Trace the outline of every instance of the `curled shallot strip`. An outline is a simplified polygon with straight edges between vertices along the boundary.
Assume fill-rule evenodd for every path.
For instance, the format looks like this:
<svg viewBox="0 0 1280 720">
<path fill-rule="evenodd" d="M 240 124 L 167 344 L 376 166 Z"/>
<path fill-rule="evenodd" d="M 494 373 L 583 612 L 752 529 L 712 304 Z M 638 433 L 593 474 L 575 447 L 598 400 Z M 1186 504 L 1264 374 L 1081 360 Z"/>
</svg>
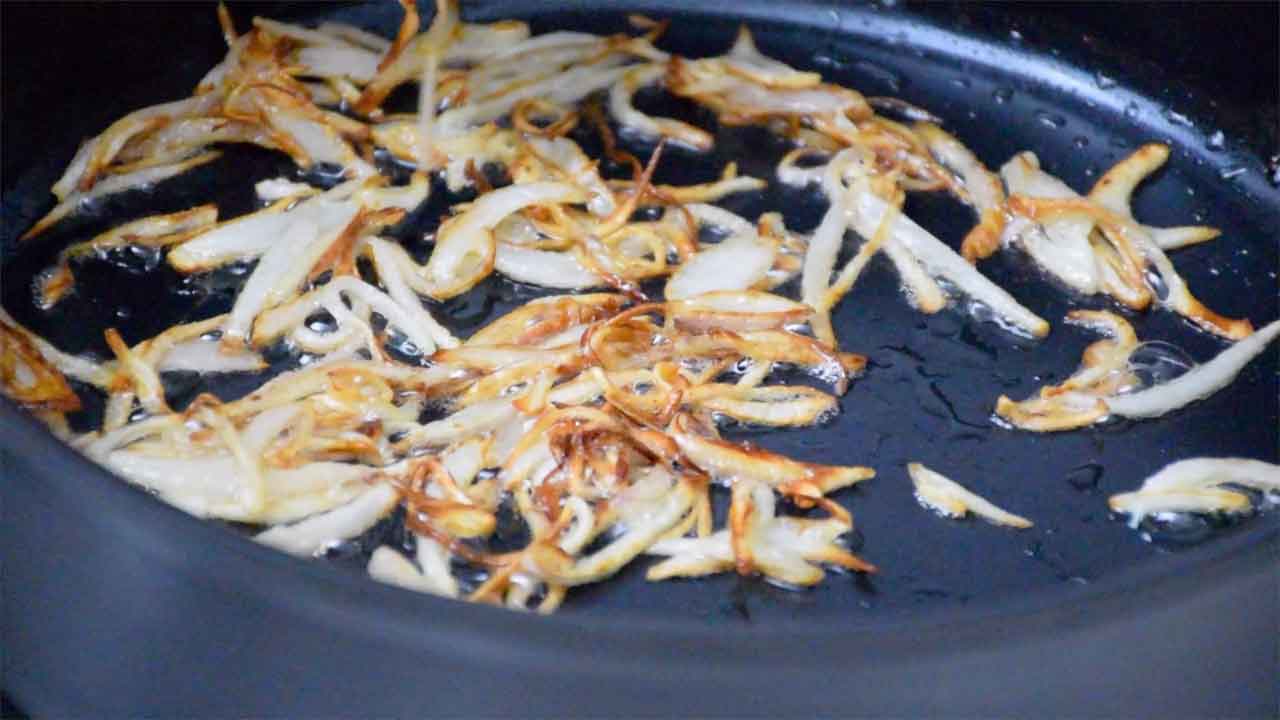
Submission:
<svg viewBox="0 0 1280 720">
<path fill-rule="evenodd" d="M 1129 356 L 1138 346 L 1132 329 L 1127 322 L 1109 313 L 1076 311 L 1068 318 L 1112 335 L 1114 339 L 1097 343 L 1086 350 L 1082 369 L 1059 386 L 1042 388 L 1038 396 L 1016 403 L 1004 396 L 997 401 L 996 414 L 1017 428 L 1041 432 L 1071 429 L 1086 426 L 1112 416 L 1135 418 L 1158 417 L 1205 398 L 1229 384 L 1245 366 L 1263 352 L 1280 334 L 1280 321 L 1275 321 L 1235 344 L 1208 362 L 1194 368 L 1173 380 L 1135 391 L 1136 381 L 1129 369 Z"/>
<path fill-rule="evenodd" d="M 1029 528 L 1033 524 L 1025 518 L 1005 511 L 963 487 L 954 481 L 918 463 L 910 463 L 907 467 L 914 486 L 917 499 L 923 505 L 946 517 L 962 517 L 971 512 L 995 524 L 1021 529 Z"/>
<path fill-rule="evenodd" d="M 1246 495 L 1229 487 L 1237 486 L 1274 494 L 1280 492 L 1280 466 L 1256 460 L 1237 458 L 1195 458 L 1171 463 L 1145 480 L 1140 488 L 1134 491 L 1112 495 L 1107 502 L 1113 511 L 1129 515 L 1131 527 L 1137 527 L 1147 515 L 1182 512 L 1205 513 L 1238 513 L 1248 511 L 1252 504 Z"/>
</svg>

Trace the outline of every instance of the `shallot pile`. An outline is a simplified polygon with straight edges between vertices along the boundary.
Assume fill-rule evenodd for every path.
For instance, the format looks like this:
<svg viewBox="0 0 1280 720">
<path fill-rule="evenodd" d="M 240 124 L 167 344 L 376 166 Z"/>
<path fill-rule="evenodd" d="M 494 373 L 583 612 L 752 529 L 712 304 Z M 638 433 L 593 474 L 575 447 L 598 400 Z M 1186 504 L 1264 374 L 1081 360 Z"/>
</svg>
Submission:
<svg viewBox="0 0 1280 720">
<path fill-rule="evenodd" d="M 651 580 L 737 571 L 791 587 L 818 584 L 827 568 L 876 571 L 841 542 L 854 520 L 829 494 L 875 476 L 872 468 L 807 464 L 721 437 L 724 423 L 797 429 L 829 419 L 867 360 L 843 347 L 829 318 L 875 254 L 883 253 L 900 275 L 905 298 L 921 313 L 942 312 L 953 299 L 985 306 L 1009 333 L 1035 338 L 1051 327 L 983 274 L 976 263 L 1000 250 L 1021 252 L 1075 293 L 1107 296 L 1130 312 L 1160 305 L 1236 345 L 1166 386 L 1140 388 L 1128 365 L 1139 340 L 1124 318 L 1107 311 L 1076 311 L 1066 318 L 1108 336 L 1088 349 L 1078 374 L 1019 403 L 1002 396 L 994 408 L 1000 423 L 1035 432 L 1069 430 L 1116 416 L 1143 418 L 1171 412 L 1227 385 L 1280 331 L 1221 316 L 1195 299 L 1165 252 L 1217 236 L 1211 227 L 1153 228 L 1134 218 L 1129 199 L 1136 185 L 1169 157 L 1165 145 L 1144 145 L 1082 195 L 1042 169 L 1033 153 L 1018 154 L 995 174 L 930 118 L 904 123 L 887 117 L 932 118 L 899 100 L 872 99 L 761 54 L 745 26 L 724 55 L 694 60 L 658 49 L 665 23 L 633 15 L 633 32 L 607 36 L 562 31 L 533 36 L 524 22 L 464 23 L 454 0 L 441 0 L 425 29 L 413 0 L 403 0 L 404 20 L 392 41 L 342 23 L 305 27 L 258 18 L 243 32 L 218 8 L 229 52 L 186 98 L 132 112 L 84 143 L 52 190 L 57 202 L 22 238 L 29 243 L 90 200 L 167 180 L 218 157 L 220 145 L 249 144 L 286 154 L 303 173 L 257 183 L 260 210 L 225 219 L 213 203 L 138 219 L 67 247 L 35 283 L 36 305 L 50 309 L 75 291 L 78 261 L 128 245 L 156 249 L 172 269 L 188 276 L 253 261 L 228 313 L 173 327 L 132 347 L 108 329 L 109 363 L 67 354 L 0 312 L 2 389 L 90 458 L 193 515 L 262 526 L 255 539 L 295 555 L 318 555 L 402 509 L 412 548 L 380 546 L 367 565 L 372 577 L 416 590 L 546 612 L 559 606 L 571 587 L 605 579 L 643 554 L 663 558 L 646 571 Z M 653 87 L 708 109 L 721 125 L 761 125 L 793 145 L 771 178 L 746 177 L 731 163 L 714 182 L 677 187 L 652 181 L 668 147 L 704 153 L 716 142 L 710 130 L 638 110 L 635 93 Z M 533 300 L 460 339 L 432 316 L 432 304 L 464 294 L 492 274 L 562 293 Z M 172 406 L 160 378 L 163 372 L 252 373 L 268 367 L 263 352 L 282 343 L 310 359 L 231 402 L 204 393 L 183 407 Z M 830 205 L 811 236 L 792 231 L 778 212 L 746 219 L 714 203 L 772 183 L 818 187 Z M 920 464 L 910 468 L 921 502 L 952 516 L 970 511 L 1012 528 L 1032 525 Z M 974 224 L 956 251 L 904 214 L 905 194 L 940 190 L 973 208 Z M 451 206 L 422 262 L 386 233 L 427 200 L 434 179 L 475 199 Z M 101 428 L 75 435 L 65 416 L 81 406 L 68 377 L 107 396 Z M 529 530 L 525 546 L 497 553 L 485 543 L 508 510 Z M 1214 487 L 1175 507 L 1239 511 L 1241 495 Z M 418 112 L 398 115 L 382 107 L 393 90 L 416 83 Z M 598 133 L 605 157 L 593 159 L 569 135 L 581 125 Z M 1157 506 L 1132 493 L 1111 501 L 1118 512 L 1145 513 Z M 804 370 L 826 388 L 778 383 L 783 368 Z M 728 517 L 717 528 L 712 493 L 729 495 Z M 341 178 L 329 188 L 303 182 L 317 169 Z M 605 178 L 604 160 L 630 169 L 629 179 Z M 459 565 L 479 569 L 479 582 L 460 582 Z M 413 172 L 393 183 L 383 160 Z M 624 148 L 653 148 L 643 160 Z"/>
</svg>

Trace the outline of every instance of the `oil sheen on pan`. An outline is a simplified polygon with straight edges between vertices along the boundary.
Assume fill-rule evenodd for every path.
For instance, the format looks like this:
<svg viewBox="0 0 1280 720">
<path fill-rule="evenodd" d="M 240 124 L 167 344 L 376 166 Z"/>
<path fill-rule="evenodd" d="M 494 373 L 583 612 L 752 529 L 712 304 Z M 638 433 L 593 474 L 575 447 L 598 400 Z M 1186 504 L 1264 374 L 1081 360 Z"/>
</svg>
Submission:
<svg viewBox="0 0 1280 720">
<path fill-rule="evenodd" d="M 90 457 L 169 502 L 293 554 L 314 555 L 414 590 L 525 609 L 785 616 L 843 611 L 868 617 L 991 599 L 1077 582 L 1269 521 L 1275 476 L 1274 308 L 1250 288 L 1274 287 L 1274 247 L 1250 214 L 1230 214 L 1233 177 L 1197 172 L 1142 126 L 1122 131 L 1080 109 L 1040 105 L 1031 89 L 870 46 L 799 55 L 785 28 L 706 27 L 639 16 L 469 22 L 449 3 L 427 18 L 385 8 L 380 36 L 349 24 L 221 17 L 228 54 L 188 91 L 93 130 L 60 177 L 31 179 L 42 216 L 16 228 L 4 266 L 5 390 Z M 1205 434 L 1203 425 L 1245 407 L 1238 433 Z M 1180 200 L 1189 190 L 1224 200 L 1205 214 Z"/>
</svg>

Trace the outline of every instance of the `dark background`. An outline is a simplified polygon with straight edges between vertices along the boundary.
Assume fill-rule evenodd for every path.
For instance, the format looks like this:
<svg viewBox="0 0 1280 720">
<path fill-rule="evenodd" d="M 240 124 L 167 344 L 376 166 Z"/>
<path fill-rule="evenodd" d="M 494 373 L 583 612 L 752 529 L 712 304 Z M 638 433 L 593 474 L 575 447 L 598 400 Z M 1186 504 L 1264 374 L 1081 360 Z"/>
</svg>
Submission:
<svg viewBox="0 0 1280 720">
<path fill-rule="evenodd" d="M 193 64 L 197 76 L 219 59 L 183 56 L 184 36 L 219 32 L 210 2 L 31 3 L 8 0 L 0 4 L 0 68 L 0 126 L 5 150 L 0 171 L 3 187 L 10 187 L 18 171 L 50 153 L 63 157 L 79 139 L 49 137 L 41 118 L 47 112 L 73 112 L 101 116 L 103 127 L 114 118 L 103 109 L 115 95 L 139 93 L 138 106 L 156 101 L 145 94 L 145 79 L 158 66 L 177 62 Z M 963 4 L 965 14 L 979 31 L 1007 34 L 1011 22 L 1029 46 L 1051 48 L 1062 35 L 1107 49 L 1116 66 L 1140 73 L 1151 63 L 1225 105 L 1252 109 L 1244 126 L 1224 128 L 1229 136 L 1245 139 L 1264 159 L 1279 152 L 1277 107 L 1280 103 L 1280 2 L 1038 2 L 1019 4 Z M 100 58 L 120 80 L 69 97 L 65 89 L 41 79 L 49 67 L 82 59 L 68 57 L 66 48 L 76 46 L 84 33 L 107 39 L 112 50 Z M 140 57 L 129 51 L 141 11 L 147 14 L 146 32 L 172 35 L 174 52 L 170 57 Z M 306 8 L 297 3 L 251 1 L 230 3 L 236 17 L 295 15 Z M 899 8 L 928 16 L 954 13 L 952 3 L 903 3 Z"/>
</svg>

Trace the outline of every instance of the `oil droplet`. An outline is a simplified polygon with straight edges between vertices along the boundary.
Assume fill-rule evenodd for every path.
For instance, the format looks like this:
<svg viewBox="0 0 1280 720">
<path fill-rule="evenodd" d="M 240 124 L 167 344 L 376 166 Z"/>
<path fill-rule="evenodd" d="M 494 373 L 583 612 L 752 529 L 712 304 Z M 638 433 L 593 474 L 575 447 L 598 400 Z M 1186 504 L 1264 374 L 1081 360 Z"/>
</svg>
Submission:
<svg viewBox="0 0 1280 720">
<path fill-rule="evenodd" d="M 1214 534 L 1215 528 L 1208 518 L 1186 513 L 1161 513 L 1156 516 L 1145 519 L 1142 524 L 1143 531 L 1142 535 L 1143 539 L 1156 544 L 1175 546 L 1195 545 L 1208 539 Z"/>
<path fill-rule="evenodd" d="M 1216 130 L 1207 137 L 1207 147 L 1211 150 L 1222 150 L 1225 146 L 1225 134 L 1220 130 Z"/>
<path fill-rule="evenodd" d="M 1193 197 L 1197 194 L 1193 187 L 1187 186 L 1185 189 L 1186 194 Z"/>
<path fill-rule="evenodd" d="M 1136 102 L 1131 101 L 1126 106 L 1124 110 L 1124 116 L 1128 119 L 1132 120 L 1137 118 L 1140 113 L 1140 108 Z"/>
<path fill-rule="evenodd" d="M 1033 541 L 1024 548 L 1024 554 L 1028 557 L 1040 559 L 1043 555 L 1043 544 L 1039 541 Z"/>
<path fill-rule="evenodd" d="M 1034 115 L 1037 121 L 1043 126 L 1053 129 L 1060 129 L 1065 125 L 1066 121 L 1062 115 L 1051 113 L 1045 110 L 1037 110 Z"/>
<path fill-rule="evenodd" d="M 1089 146 L 1089 139 L 1084 136 L 1076 136 L 1073 140 L 1073 146 L 1078 149 L 1083 149 Z"/>
<path fill-rule="evenodd" d="M 130 307 L 121 305 L 116 308 L 114 313 L 117 319 L 123 320 L 127 320 L 133 315 L 133 311 Z"/>
<path fill-rule="evenodd" d="M 992 94 L 993 100 L 998 104 L 1003 104 L 1009 102 L 1013 96 L 1013 91 L 1008 88 L 997 88 Z"/>
<path fill-rule="evenodd" d="M 1096 463 L 1086 463 L 1070 470 L 1065 479 L 1077 490 L 1084 492 L 1091 492 L 1097 489 L 1101 477 L 1103 473 L 1103 467 Z"/>
<path fill-rule="evenodd" d="M 954 86 L 965 89 L 971 88 L 971 82 L 969 78 L 965 77 L 952 78 L 951 82 Z"/>
<path fill-rule="evenodd" d="M 842 57 L 838 55 L 834 49 L 827 52 L 821 52 L 813 57 L 813 61 L 815 65 L 834 70 L 843 70 L 847 65 L 847 61 Z"/>
<path fill-rule="evenodd" d="M 902 81 L 900 77 L 893 72 L 868 61 L 859 61 L 853 65 L 857 69 L 868 75 L 874 80 L 881 82 L 891 91 L 896 93 L 901 91 Z"/>
<path fill-rule="evenodd" d="M 1267 164 L 1267 181 L 1274 187 L 1280 187 L 1280 153 L 1269 156 Z"/>
<path fill-rule="evenodd" d="M 1247 169 L 1243 166 L 1230 166 L 1219 170 L 1219 177 L 1224 180 L 1229 180 L 1239 176 L 1245 173 Z"/>
<path fill-rule="evenodd" d="M 1131 355 L 1129 361 L 1129 368 L 1138 379 L 1140 387 L 1151 387 L 1169 382 L 1184 374 L 1196 366 L 1195 361 L 1183 350 L 1177 346 L 1161 341 L 1148 341 L 1140 345 Z"/>
<path fill-rule="evenodd" d="M 1144 274 L 1148 284 L 1156 294 L 1157 298 L 1163 301 L 1168 298 L 1169 289 L 1164 279 L 1159 273 L 1153 269 L 1148 271 Z"/>
<path fill-rule="evenodd" d="M 1009 38 L 1015 42 L 1022 42 L 1024 38 L 1023 34 L 1019 30 L 1015 29 L 1011 29 L 1009 33 Z"/>
<path fill-rule="evenodd" d="M 1173 109 L 1169 109 L 1164 112 L 1166 118 L 1172 123 L 1176 125 L 1180 125 L 1186 127 L 1193 127 L 1193 123 L 1187 116 L 1172 110 Z"/>
<path fill-rule="evenodd" d="M 1117 83 L 1113 78 L 1101 72 L 1096 72 L 1094 76 L 1094 80 L 1097 87 L 1104 90 L 1114 88 Z"/>
<path fill-rule="evenodd" d="M 1086 177 L 1094 177 L 1098 172 L 1098 168 L 1094 166 L 1089 166 L 1084 170 Z"/>
</svg>

